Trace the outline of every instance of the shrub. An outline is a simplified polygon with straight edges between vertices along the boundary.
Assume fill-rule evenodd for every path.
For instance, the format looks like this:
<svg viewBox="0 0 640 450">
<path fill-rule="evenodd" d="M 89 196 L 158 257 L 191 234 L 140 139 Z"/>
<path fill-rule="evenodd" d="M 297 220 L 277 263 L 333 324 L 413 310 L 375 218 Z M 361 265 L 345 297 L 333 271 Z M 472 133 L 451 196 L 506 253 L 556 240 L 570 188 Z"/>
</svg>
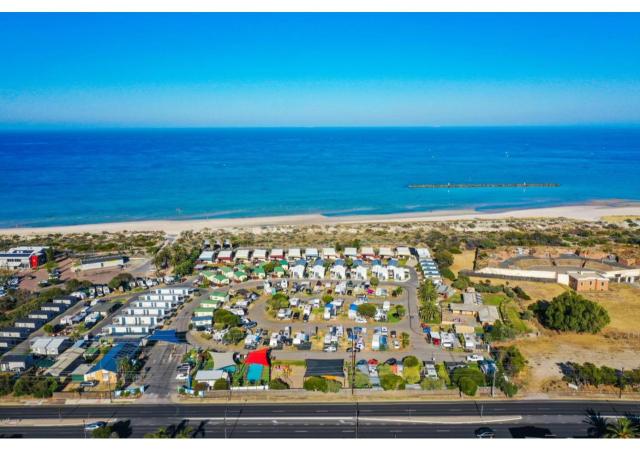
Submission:
<svg viewBox="0 0 640 450">
<path fill-rule="evenodd" d="M 404 367 L 419 367 L 421 364 L 417 357 L 413 356 L 408 356 L 404 358 L 403 363 Z"/>
<path fill-rule="evenodd" d="M 277 378 L 272 380 L 269 383 L 269 389 L 274 390 L 285 390 L 290 388 L 288 384 L 281 379 Z"/>
<path fill-rule="evenodd" d="M 585 298 L 573 291 L 567 291 L 553 299 L 550 303 L 538 302 L 535 309 L 542 324 L 548 328 L 561 331 L 572 331 L 580 333 L 586 332 L 594 334 L 598 332 L 610 322 L 610 318 L 606 310 L 598 304 Z"/>
<path fill-rule="evenodd" d="M 388 374 L 380 377 L 380 383 L 381 387 L 385 390 L 404 390 L 406 385 L 405 380 L 401 377 L 394 374 Z"/>
<path fill-rule="evenodd" d="M 326 379 L 319 377 L 314 376 L 306 379 L 303 384 L 303 388 L 308 391 L 315 391 L 328 392 L 328 384 Z"/>
<path fill-rule="evenodd" d="M 239 342 L 243 339 L 245 335 L 245 334 L 243 330 L 237 327 L 236 327 L 229 329 L 229 331 L 225 334 L 224 339 L 225 343 L 230 343 L 235 344 Z"/>
<path fill-rule="evenodd" d="M 460 391 L 466 395 L 471 396 L 475 396 L 478 388 L 478 384 L 472 378 L 464 376 L 458 380 L 458 384 Z"/>
<path fill-rule="evenodd" d="M 223 378 L 217 379 L 214 383 L 213 389 L 216 390 L 228 390 L 229 388 L 229 384 L 227 380 Z"/>
<path fill-rule="evenodd" d="M 233 327 L 238 325 L 240 321 L 239 317 L 227 310 L 223 309 L 217 309 L 214 314 L 214 323 L 219 324 L 226 326 L 224 327 L 229 326 Z"/>
<path fill-rule="evenodd" d="M 362 303 L 364 304 L 358 305 L 357 309 L 358 313 L 364 317 L 371 318 L 375 316 L 377 309 L 375 305 L 374 304 L 366 303 Z"/>
<path fill-rule="evenodd" d="M 498 367 L 508 375 L 512 377 L 516 375 L 523 370 L 527 362 L 517 347 L 513 346 L 498 348 L 496 350 L 496 359 Z"/>
<path fill-rule="evenodd" d="M 13 392 L 15 396 L 20 396 L 31 395 L 37 398 L 44 398 L 51 397 L 58 387 L 58 383 L 56 379 L 52 377 L 36 377 L 31 375 L 25 374 L 17 380 L 13 388 Z"/>
<path fill-rule="evenodd" d="M 332 302 L 333 298 L 331 295 L 325 294 L 322 298 L 322 300 L 325 305 L 331 302 Z"/>
<path fill-rule="evenodd" d="M 478 385 L 484 385 L 485 381 L 484 374 L 480 370 L 471 368 L 458 368 L 453 371 L 452 378 L 452 382 L 460 387 L 460 380 L 463 378 L 468 378 L 474 381 Z"/>
<path fill-rule="evenodd" d="M 14 385 L 15 381 L 13 374 L 7 373 L 2 373 L 0 376 L 0 396 L 9 395 L 13 390 Z"/>
<path fill-rule="evenodd" d="M 447 267 L 445 267 L 440 271 L 442 276 L 447 279 L 454 281 L 456 278 L 455 274 Z"/>
<path fill-rule="evenodd" d="M 421 388 L 424 390 L 435 390 L 442 389 L 445 387 L 445 383 L 443 379 L 424 378 L 420 383 Z"/>
<path fill-rule="evenodd" d="M 339 392 L 342 387 L 341 383 L 335 380 L 326 380 L 327 382 L 327 391 L 330 392 L 335 393 Z"/>
<path fill-rule="evenodd" d="M 518 390 L 518 388 L 516 384 L 510 382 L 504 381 L 500 384 L 500 388 L 506 396 L 510 398 L 517 394 Z"/>
</svg>

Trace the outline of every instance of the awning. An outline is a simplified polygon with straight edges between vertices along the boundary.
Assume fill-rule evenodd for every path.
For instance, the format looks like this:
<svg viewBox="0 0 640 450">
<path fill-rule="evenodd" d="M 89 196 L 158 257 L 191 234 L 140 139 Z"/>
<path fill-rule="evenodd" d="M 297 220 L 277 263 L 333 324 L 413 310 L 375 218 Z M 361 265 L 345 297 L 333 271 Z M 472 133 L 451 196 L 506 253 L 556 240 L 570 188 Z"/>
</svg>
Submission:
<svg viewBox="0 0 640 450">
<path fill-rule="evenodd" d="M 306 368 L 305 377 L 318 376 L 327 376 L 344 377 L 344 359 L 332 359 L 328 360 L 316 359 L 306 359 Z"/>
</svg>

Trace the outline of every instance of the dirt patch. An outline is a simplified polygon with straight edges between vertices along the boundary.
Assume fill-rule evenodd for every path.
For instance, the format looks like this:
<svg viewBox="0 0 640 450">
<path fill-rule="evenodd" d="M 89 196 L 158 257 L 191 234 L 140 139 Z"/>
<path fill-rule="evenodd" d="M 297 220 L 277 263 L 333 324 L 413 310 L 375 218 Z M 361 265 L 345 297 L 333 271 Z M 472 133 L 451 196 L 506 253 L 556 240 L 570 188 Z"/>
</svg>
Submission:
<svg viewBox="0 0 640 450">
<path fill-rule="evenodd" d="M 473 270 L 473 263 L 475 256 L 475 250 L 466 250 L 459 254 L 454 255 L 454 261 L 450 269 L 457 275 L 460 270 Z"/>
</svg>

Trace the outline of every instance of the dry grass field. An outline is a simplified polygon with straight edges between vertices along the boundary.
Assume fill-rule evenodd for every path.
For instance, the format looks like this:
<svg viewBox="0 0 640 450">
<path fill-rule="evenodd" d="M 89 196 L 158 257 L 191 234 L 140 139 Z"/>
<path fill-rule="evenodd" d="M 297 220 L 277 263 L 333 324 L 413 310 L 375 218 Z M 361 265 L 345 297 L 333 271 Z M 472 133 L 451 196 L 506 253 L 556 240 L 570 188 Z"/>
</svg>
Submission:
<svg viewBox="0 0 640 450">
<path fill-rule="evenodd" d="M 454 262 L 452 266 L 451 265 L 451 270 L 457 275 L 460 270 L 466 269 L 471 270 L 473 267 L 473 263 L 475 255 L 475 251 L 471 250 L 466 250 L 459 254 L 454 254 Z"/>
<path fill-rule="evenodd" d="M 529 362 L 529 370 L 527 374 L 527 387 L 529 391 L 543 390 L 561 377 L 558 363 L 570 361 L 583 363 L 590 362 L 599 365 L 631 368 L 640 367 L 640 331 L 637 325 L 640 321 L 640 288 L 622 284 L 612 284 L 609 292 L 585 293 L 584 297 L 597 302 L 607 309 L 612 322 L 600 333 L 595 335 L 570 333 L 558 333 L 539 327 L 538 337 L 521 339 L 515 342 Z M 529 293 L 535 291 L 522 287 Z"/>
</svg>

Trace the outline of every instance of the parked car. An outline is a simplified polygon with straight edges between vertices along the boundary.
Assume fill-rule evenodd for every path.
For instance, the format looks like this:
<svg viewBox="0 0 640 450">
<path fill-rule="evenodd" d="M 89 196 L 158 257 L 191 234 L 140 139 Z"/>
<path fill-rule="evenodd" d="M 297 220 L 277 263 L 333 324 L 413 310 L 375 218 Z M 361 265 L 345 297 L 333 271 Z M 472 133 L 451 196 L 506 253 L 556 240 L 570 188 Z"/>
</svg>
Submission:
<svg viewBox="0 0 640 450">
<path fill-rule="evenodd" d="M 84 426 L 84 430 L 89 431 L 93 431 L 103 427 L 107 425 L 106 422 L 102 421 L 99 421 L 95 422 L 89 423 Z"/>
<path fill-rule="evenodd" d="M 475 431 L 475 434 L 476 438 L 487 439 L 491 439 L 495 437 L 495 433 L 491 428 L 485 427 L 481 427 Z"/>
<path fill-rule="evenodd" d="M 473 354 L 472 355 L 468 355 L 466 358 L 466 360 L 470 362 L 474 362 L 483 361 L 484 359 L 483 355 Z"/>
<path fill-rule="evenodd" d="M 80 383 L 80 387 L 84 388 L 89 387 L 95 387 L 98 383 L 97 381 L 93 380 L 89 381 L 84 381 Z"/>
</svg>

